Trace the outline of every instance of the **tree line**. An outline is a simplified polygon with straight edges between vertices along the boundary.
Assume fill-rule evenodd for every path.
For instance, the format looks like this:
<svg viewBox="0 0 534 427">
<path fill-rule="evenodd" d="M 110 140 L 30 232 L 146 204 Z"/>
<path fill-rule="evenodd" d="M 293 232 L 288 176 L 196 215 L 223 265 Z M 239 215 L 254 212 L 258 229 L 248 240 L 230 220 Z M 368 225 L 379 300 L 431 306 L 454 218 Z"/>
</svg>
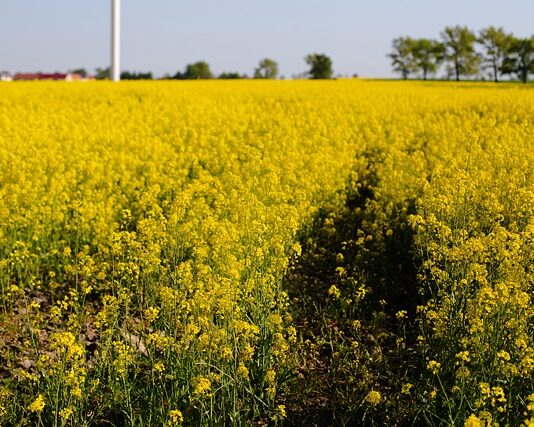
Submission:
<svg viewBox="0 0 534 427">
<path fill-rule="evenodd" d="M 475 77 L 484 78 L 484 72 L 489 72 L 489 76 L 497 83 L 502 76 L 507 75 L 526 83 L 530 74 L 534 73 L 534 36 L 527 38 L 518 38 L 507 32 L 501 27 L 497 28 L 492 26 L 482 29 L 477 33 L 464 26 L 445 27 L 438 40 L 422 38 L 402 37 L 397 38 L 392 41 L 392 51 L 388 54 L 394 71 L 400 74 L 403 79 L 408 79 L 410 75 L 418 74 L 425 80 L 431 75 L 435 75 L 440 67 L 444 65 L 447 79 L 455 78 L 458 82 L 462 77 Z"/>
<path fill-rule="evenodd" d="M 245 79 L 250 77 L 245 74 L 241 74 L 237 72 L 223 72 L 217 76 L 212 72 L 209 64 L 205 61 L 198 61 L 187 65 L 183 71 L 179 71 L 172 75 L 168 74 L 161 79 L 176 80 L 185 80 L 208 79 L 218 78 L 221 79 Z M 303 76 L 313 79 L 330 79 L 333 75 L 333 67 L 332 60 L 324 54 L 313 53 L 308 55 L 304 58 L 310 69 Z M 277 62 L 270 58 L 263 58 L 255 69 L 252 78 L 259 79 L 275 79 L 279 77 L 279 67 Z M 121 80 L 152 80 L 153 76 L 151 72 L 137 72 L 123 71 L 121 74 Z M 109 78 L 109 68 L 96 68 L 95 78 L 103 80 Z M 84 69 L 79 69 L 71 71 L 85 76 L 89 73 Z"/>
</svg>

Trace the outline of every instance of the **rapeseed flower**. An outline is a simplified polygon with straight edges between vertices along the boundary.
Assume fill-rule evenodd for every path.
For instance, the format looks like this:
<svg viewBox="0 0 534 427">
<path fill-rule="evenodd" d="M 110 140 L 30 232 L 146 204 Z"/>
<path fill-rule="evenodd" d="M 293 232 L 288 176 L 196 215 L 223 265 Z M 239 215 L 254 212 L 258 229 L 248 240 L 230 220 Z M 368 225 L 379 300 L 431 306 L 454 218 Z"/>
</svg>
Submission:
<svg viewBox="0 0 534 427">
<path fill-rule="evenodd" d="M 28 409 L 30 412 L 41 413 L 45 407 L 45 402 L 43 394 L 39 394 L 35 400 L 30 404 L 28 405 Z"/>
<path fill-rule="evenodd" d="M 382 396 L 379 392 L 375 390 L 371 390 L 367 395 L 365 399 L 366 401 L 367 402 L 373 405 L 376 405 L 382 402 Z"/>
</svg>

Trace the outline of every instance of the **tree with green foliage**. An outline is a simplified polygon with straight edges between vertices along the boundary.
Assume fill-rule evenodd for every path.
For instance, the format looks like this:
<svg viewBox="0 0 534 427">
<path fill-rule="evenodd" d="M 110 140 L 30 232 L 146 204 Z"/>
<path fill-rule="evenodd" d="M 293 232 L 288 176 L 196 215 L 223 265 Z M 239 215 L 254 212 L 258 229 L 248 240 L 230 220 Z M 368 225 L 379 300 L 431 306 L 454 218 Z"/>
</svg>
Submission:
<svg viewBox="0 0 534 427">
<path fill-rule="evenodd" d="M 218 79 L 245 79 L 249 77 L 245 74 L 241 75 L 237 72 L 222 72 L 218 77 Z"/>
<path fill-rule="evenodd" d="M 503 74 L 507 74 L 511 75 L 514 74 L 525 84 L 528 80 L 529 73 L 534 73 L 534 35 L 533 37 L 518 39 L 515 38 L 511 41 L 511 45 L 508 54 L 504 60 L 501 68 Z"/>
<path fill-rule="evenodd" d="M 391 60 L 393 71 L 401 74 L 402 78 L 406 80 L 410 74 L 416 70 L 416 66 L 414 58 L 414 50 L 415 40 L 409 37 L 400 37 L 392 40 L 392 51 L 388 56 Z"/>
<path fill-rule="evenodd" d="M 145 73 L 141 72 L 137 72 L 123 71 L 120 76 L 121 80 L 152 80 L 153 76 L 151 72 L 147 72 Z"/>
<path fill-rule="evenodd" d="M 178 72 L 175 74 L 174 79 L 183 80 L 205 79 L 209 79 L 214 78 L 208 63 L 204 61 L 199 61 L 192 64 L 188 64 L 185 69 L 184 73 Z"/>
<path fill-rule="evenodd" d="M 462 75 L 466 76 L 478 74 L 480 67 L 480 58 L 475 49 L 475 43 L 477 39 L 476 35 L 466 27 L 456 26 L 454 27 L 446 27 L 441 34 L 445 48 L 445 59 L 451 63 L 453 67 L 456 80 L 459 81 Z"/>
<path fill-rule="evenodd" d="M 311 79 L 331 79 L 333 74 L 333 66 L 332 61 L 327 55 L 314 53 L 306 56 L 305 59 L 306 63 L 311 67 L 308 73 Z"/>
<path fill-rule="evenodd" d="M 421 71 L 424 80 L 427 80 L 428 73 L 435 74 L 439 66 L 444 59 L 445 55 L 445 46 L 441 43 L 435 40 L 421 38 L 423 39 L 417 39 L 409 43 L 412 50 L 412 56 L 411 60 L 415 69 Z"/>
<path fill-rule="evenodd" d="M 95 79 L 98 80 L 105 80 L 109 78 L 110 72 L 110 68 L 108 67 L 106 68 L 96 68 L 95 73 Z"/>
<path fill-rule="evenodd" d="M 208 63 L 204 61 L 199 61 L 193 64 L 188 64 L 184 73 L 187 79 L 211 79 L 213 76 Z"/>
<path fill-rule="evenodd" d="M 260 61 L 258 66 L 255 70 L 254 74 L 254 78 L 261 79 L 276 79 L 278 75 L 278 63 L 270 58 L 265 58 Z"/>
<path fill-rule="evenodd" d="M 494 81 L 498 82 L 504 61 L 512 45 L 513 37 L 511 34 L 506 33 L 502 27 L 498 28 L 491 26 L 480 31 L 477 42 L 483 47 L 482 59 L 484 68 L 490 69 Z"/>
</svg>

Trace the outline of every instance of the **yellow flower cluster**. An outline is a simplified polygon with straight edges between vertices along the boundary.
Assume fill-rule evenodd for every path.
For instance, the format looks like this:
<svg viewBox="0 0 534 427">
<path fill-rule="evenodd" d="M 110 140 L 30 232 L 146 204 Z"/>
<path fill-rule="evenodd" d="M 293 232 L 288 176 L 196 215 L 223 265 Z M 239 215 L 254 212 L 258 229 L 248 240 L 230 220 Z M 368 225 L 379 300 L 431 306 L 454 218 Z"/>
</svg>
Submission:
<svg viewBox="0 0 534 427">
<path fill-rule="evenodd" d="M 28 409 L 30 412 L 34 412 L 38 413 L 42 412 L 45 406 L 45 402 L 44 398 L 42 394 L 39 394 L 37 398 L 29 405 L 28 404 Z"/>
<path fill-rule="evenodd" d="M 171 426 L 178 426 L 182 424 L 184 419 L 183 416 L 182 412 L 179 410 L 170 410 L 169 413 L 169 420 L 168 425 Z"/>
<path fill-rule="evenodd" d="M 375 390 L 371 390 L 367 395 L 365 399 L 366 401 L 367 402 L 373 405 L 376 405 L 382 402 L 382 396 L 379 392 Z"/>
</svg>

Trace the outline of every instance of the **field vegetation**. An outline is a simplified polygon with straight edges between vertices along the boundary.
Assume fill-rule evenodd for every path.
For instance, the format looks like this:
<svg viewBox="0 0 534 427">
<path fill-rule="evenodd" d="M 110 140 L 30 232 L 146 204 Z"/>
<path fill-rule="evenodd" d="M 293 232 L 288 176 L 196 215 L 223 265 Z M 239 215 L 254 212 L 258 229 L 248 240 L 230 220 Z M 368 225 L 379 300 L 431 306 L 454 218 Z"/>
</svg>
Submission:
<svg viewBox="0 0 534 427">
<path fill-rule="evenodd" d="M 43 83 L 17 83 L 3 86 L 0 101 L 0 425 L 56 426 L 303 425 L 534 425 L 534 122 L 534 90 L 528 86 L 463 83 L 360 81 L 256 81 Z"/>
</svg>

